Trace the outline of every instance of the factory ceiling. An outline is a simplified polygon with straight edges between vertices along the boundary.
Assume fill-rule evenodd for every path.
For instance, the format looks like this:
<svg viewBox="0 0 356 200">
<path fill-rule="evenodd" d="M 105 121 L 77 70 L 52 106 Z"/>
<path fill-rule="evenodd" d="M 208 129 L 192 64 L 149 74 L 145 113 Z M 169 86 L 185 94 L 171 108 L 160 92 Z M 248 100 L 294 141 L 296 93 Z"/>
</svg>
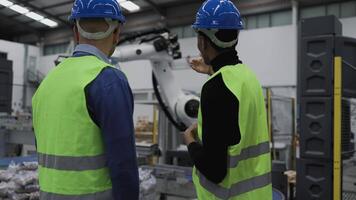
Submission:
<svg viewBox="0 0 356 200">
<path fill-rule="evenodd" d="M 0 39 L 19 41 L 24 37 L 32 36 L 27 43 L 35 43 L 40 41 L 46 34 L 65 30 L 70 31 L 71 26 L 67 19 L 70 14 L 71 8 L 74 0 L 0 0 Z M 134 32 L 161 27 L 172 27 L 191 24 L 194 19 L 196 11 L 203 1 L 201 0 L 130 0 L 141 8 L 137 11 L 131 12 L 124 8 L 128 21 L 124 28 L 123 34 L 128 34 Z M 287 9 L 291 7 L 291 0 L 235 0 L 243 14 L 248 15 L 258 13 Z M 311 5 L 317 3 L 336 2 L 344 0 L 297 0 L 302 5 Z"/>
</svg>

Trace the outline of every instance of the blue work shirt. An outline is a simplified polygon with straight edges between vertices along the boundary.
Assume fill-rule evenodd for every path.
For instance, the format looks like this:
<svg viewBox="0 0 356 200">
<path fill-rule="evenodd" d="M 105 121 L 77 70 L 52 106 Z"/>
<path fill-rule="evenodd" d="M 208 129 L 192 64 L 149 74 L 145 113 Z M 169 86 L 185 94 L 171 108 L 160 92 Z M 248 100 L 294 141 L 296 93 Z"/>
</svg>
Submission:
<svg viewBox="0 0 356 200">
<path fill-rule="evenodd" d="M 105 147 L 108 165 L 110 172 L 112 183 L 112 187 L 114 200 L 137 200 L 139 197 L 139 183 L 135 144 L 133 118 L 133 110 L 134 108 L 132 92 L 126 77 L 120 70 L 111 67 L 107 67 L 85 88 L 85 92 L 88 110 L 91 117 L 101 130 Z M 74 49 L 73 57 L 78 57 L 91 55 L 95 56 L 110 65 L 110 61 L 106 55 L 94 46 L 84 44 L 80 44 Z"/>
</svg>

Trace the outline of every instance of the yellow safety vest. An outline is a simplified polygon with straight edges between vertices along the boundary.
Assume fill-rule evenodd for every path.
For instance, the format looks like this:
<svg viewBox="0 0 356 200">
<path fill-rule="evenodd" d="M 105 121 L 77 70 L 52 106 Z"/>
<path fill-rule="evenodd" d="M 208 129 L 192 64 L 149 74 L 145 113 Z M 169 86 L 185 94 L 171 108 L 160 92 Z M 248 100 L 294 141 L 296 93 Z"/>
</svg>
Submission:
<svg viewBox="0 0 356 200">
<path fill-rule="evenodd" d="M 241 136 L 241 140 L 239 144 L 228 147 L 228 167 L 227 174 L 223 181 L 219 184 L 215 184 L 210 181 L 194 167 L 193 172 L 193 180 L 196 188 L 197 194 L 199 200 L 218 200 L 222 199 L 235 200 L 256 200 L 260 199 L 267 200 L 272 200 L 271 167 L 271 162 L 269 138 L 267 126 L 267 122 L 263 92 L 261 86 L 254 73 L 245 65 L 241 64 L 235 66 L 226 66 L 222 68 L 212 76 L 208 81 L 221 73 L 225 86 L 236 96 L 239 102 L 239 125 Z M 199 109 L 198 124 L 198 133 L 200 141 L 202 141 L 202 125 L 203 121 L 201 111 Z"/>
<path fill-rule="evenodd" d="M 96 78 L 99 74 L 108 64 L 100 60 L 94 56 L 86 56 L 69 58 L 65 60 L 49 73 L 49 74 L 41 84 L 33 98 L 33 120 L 37 144 L 37 149 L 39 156 L 39 181 L 41 193 L 41 199 L 62 200 L 91 200 L 95 199 L 106 200 L 112 200 L 112 185 L 108 169 L 106 163 L 104 144 L 100 130 L 92 120 L 87 110 L 85 94 L 85 87 Z"/>
</svg>

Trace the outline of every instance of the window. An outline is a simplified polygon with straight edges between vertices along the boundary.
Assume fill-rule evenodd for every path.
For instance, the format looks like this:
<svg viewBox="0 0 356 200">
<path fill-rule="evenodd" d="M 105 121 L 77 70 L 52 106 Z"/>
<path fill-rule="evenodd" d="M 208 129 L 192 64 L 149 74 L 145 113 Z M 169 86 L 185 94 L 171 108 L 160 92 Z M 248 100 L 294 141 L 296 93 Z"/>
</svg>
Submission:
<svg viewBox="0 0 356 200">
<path fill-rule="evenodd" d="M 186 38 L 191 37 L 195 37 L 196 35 L 196 34 L 193 28 L 189 25 L 187 26 L 185 26 L 183 30 L 183 37 Z"/>
<path fill-rule="evenodd" d="M 288 11 L 281 11 L 272 13 L 249 16 L 245 18 L 244 18 L 246 30 L 247 29 L 263 28 L 268 27 L 279 26 L 292 24 L 292 13 L 289 9 Z"/>
<path fill-rule="evenodd" d="M 288 25 L 292 24 L 292 12 L 290 11 L 283 11 L 281 12 L 272 13 L 271 16 L 271 26 L 279 26 Z"/>
<path fill-rule="evenodd" d="M 62 44 L 57 44 L 45 45 L 44 48 L 43 54 L 46 55 L 53 55 L 57 54 L 64 53 L 66 52 L 69 45 L 69 43 L 60 43 Z"/>
<path fill-rule="evenodd" d="M 309 7 L 301 9 L 300 14 L 300 18 L 309 18 L 321 16 L 325 16 L 326 14 L 326 7 L 324 6 L 318 6 L 316 7 Z"/>
<path fill-rule="evenodd" d="M 180 27 L 176 27 L 171 29 L 171 32 L 176 34 L 179 36 L 177 37 L 181 39 L 183 38 L 196 37 L 197 35 L 194 30 L 189 24 L 188 26 Z"/>
<path fill-rule="evenodd" d="M 257 28 L 257 17 L 255 16 L 250 16 L 248 17 L 247 18 L 247 24 L 246 28 L 249 29 L 253 29 Z"/>
<path fill-rule="evenodd" d="M 175 27 L 177 28 L 173 28 L 172 27 L 171 32 L 177 34 L 178 38 L 183 38 L 183 28 L 181 27 Z"/>
<path fill-rule="evenodd" d="M 333 15 L 337 17 L 340 17 L 340 4 L 329 4 L 331 5 L 327 5 L 327 15 Z"/>
<path fill-rule="evenodd" d="M 347 2 L 341 3 L 341 17 L 347 17 L 356 16 L 356 2 L 354 1 L 349 1 L 351 2 Z"/>
<path fill-rule="evenodd" d="M 300 18 L 308 18 L 322 16 L 329 15 L 333 15 L 339 18 L 351 17 L 356 16 L 356 1 L 346 1 L 348 2 L 336 3 L 321 6 L 313 7 L 302 8 L 300 12 Z"/>
<path fill-rule="evenodd" d="M 7 59 L 7 53 L 0 52 L 0 59 Z"/>
<path fill-rule="evenodd" d="M 259 28 L 270 27 L 270 15 L 268 14 L 264 14 L 262 15 L 258 15 L 257 18 L 257 27 Z"/>
</svg>

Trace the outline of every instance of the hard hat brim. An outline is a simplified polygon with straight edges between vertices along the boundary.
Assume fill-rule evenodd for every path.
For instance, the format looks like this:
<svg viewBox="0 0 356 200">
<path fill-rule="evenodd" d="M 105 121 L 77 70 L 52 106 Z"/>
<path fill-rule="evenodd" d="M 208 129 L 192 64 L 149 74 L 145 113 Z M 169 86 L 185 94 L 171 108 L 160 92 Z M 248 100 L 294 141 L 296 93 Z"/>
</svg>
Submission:
<svg viewBox="0 0 356 200">
<path fill-rule="evenodd" d="M 195 24 L 191 26 L 194 29 L 213 29 L 226 30 L 224 29 L 229 30 L 242 30 L 245 28 L 242 26 L 222 26 L 216 25 L 218 26 L 208 25 L 199 25 Z"/>
<path fill-rule="evenodd" d="M 108 17 L 108 15 L 102 14 L 90 14 L 80 15 L 81 14 L 74 16 L 76 17 L 71 16 L 69 17 L 69 21 L 72 22 L 75 20 L 79 19 L 88 18 L 86 19 L 95 18 L 108 18 L 119 21 L 121 23 L 125 23 L 126 21 L 125 17 L 123 16 L 112 17 Z"/>
</svg>

